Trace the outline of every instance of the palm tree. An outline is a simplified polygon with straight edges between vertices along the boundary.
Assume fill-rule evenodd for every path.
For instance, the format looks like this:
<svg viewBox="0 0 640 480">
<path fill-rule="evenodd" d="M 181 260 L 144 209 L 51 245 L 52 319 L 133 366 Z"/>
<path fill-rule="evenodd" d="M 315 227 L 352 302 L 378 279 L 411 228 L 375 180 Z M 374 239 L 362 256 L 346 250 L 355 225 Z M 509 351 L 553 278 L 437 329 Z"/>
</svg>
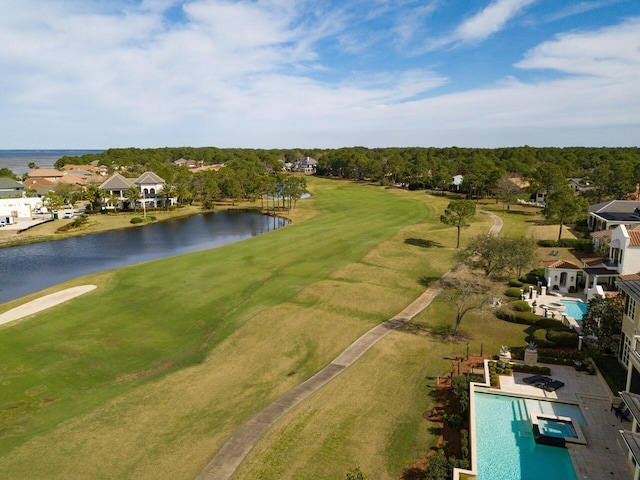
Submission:
<svg viewBox="0 0 640 480">
<path fill-rule="evenodd" d="M 133 185 L 127 189 L 125 193 L 125 197 L 128 201 L 130 207 L 133 206 L 134 212 L 137 212 L 137 203 L 140 197 L 140 192 L 137 186 Z"/>
<path fill-rule="evenodd" d="M 164 203 L 165 210 L 169 210 L 168 209 L 171 199 L 175 196 L 175 192 L 176 188 L 171 180 L 166 182 L 158 193 L 164 199 L 163 203 Z"/>
</svg>

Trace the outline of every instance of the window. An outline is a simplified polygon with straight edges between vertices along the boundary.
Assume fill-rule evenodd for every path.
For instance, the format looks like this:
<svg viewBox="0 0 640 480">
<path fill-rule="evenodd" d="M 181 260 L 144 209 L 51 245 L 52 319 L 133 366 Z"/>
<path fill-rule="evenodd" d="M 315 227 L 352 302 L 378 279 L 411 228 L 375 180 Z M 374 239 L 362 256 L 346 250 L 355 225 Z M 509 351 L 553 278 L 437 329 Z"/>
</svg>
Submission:
<svg viewBox="0 0 640 480">
<path fill-rule="evenodd" d="M 636 302 L 635 299 L 628 295 L 625 295 L 625 312 L 624 312 L 630 319 L 635 321 Z"/>
<path fill-rule="evenodd" d="M 628 365 L 629 351 L 630 353 L 631 345 L 631 341 L 627 335 L 623 333 L 623 338 L 624 336 L 623 342 L 621 342 L 621 346 L 620 353 L 619 357 L 625 366 Z"/>
</svg>

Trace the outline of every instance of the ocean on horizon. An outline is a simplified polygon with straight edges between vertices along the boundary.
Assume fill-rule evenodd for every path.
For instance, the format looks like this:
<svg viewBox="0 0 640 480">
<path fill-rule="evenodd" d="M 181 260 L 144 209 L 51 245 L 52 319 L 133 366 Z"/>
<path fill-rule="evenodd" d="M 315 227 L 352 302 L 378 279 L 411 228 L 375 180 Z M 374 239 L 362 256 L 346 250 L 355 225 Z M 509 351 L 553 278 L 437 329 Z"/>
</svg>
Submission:
<svg viewBox="0 0 640 480">
<path fill-rule="evenodd" d="M 103 152 L 104 150 L 50 150 L 0 150 L 0 168 L 9 168 L 16 176 L 20 177 L 30 171 L 28 164 L 33 162 L 40 168 L 54 168 L 55 161 L 64 156 L 79 156 L 87 154 L 95 154 Z"/>
</svg>

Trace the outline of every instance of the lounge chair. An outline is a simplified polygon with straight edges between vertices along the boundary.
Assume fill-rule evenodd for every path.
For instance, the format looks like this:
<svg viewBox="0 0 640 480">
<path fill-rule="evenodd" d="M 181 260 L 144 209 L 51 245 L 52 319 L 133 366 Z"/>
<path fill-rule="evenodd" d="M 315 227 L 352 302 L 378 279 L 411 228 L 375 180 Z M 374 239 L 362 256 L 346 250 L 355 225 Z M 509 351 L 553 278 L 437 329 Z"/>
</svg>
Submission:
<svg viewBox="0 0 640 480">
<path fill-rule="evenodd" d="M 615 413 L 616 417 L 620 418 L 620 421 L 626 420 L 629 421 L 631 420 L 631 414 L 627 406 L 624 402 L 623 402 L 616 406 L 612 405 L 611 408 Z"/>
<path fill-rule="evenodd" d="M 523 382 L 531 385 L 535 385 L 539 383 L 547 383 L 552 381 L 552 379 L 548 377 L 541 375 L 533 375 L 535 376 L 531 376 L 523 378 Z"/>
<path fill-rule="evenodd" d="M 559 380 L 554 380 L 552 381 L 547 383 L 542 387 L 545 391 L 552 392 L 557 390 L 565 385 L 564 382 L 558 381 Z"/>
</svg>

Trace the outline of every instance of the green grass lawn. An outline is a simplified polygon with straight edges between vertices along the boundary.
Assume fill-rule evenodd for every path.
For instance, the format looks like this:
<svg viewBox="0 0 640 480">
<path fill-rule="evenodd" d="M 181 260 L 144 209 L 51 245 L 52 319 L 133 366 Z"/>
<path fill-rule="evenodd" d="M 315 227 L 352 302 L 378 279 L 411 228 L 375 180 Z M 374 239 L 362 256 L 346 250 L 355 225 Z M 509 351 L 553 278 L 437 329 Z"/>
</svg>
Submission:
<svg viewBox="0 0 640 480">
<path fill-rule="evenodd" d="M 399 312 L 422 292 L 425 284 L 443 274 L 451 265 L 457 230 L 440 224 L 439 217 L 450 199 L 374 186 L 310 178 L 312 198 L 300 202 L 289 227 L 222 248 L 142 264 L 80 279 L 65 284 L 97 283 L 98 290 L 24 321 L 0 327 L 2 351 L 0 362 L 0 478 L 194 478 L 236 429 L 267 405 L 323 367 L 366 330 Z M 348 469 L 360 464 L 371 478 L 394 478 L 434 444 L 438 431 L 421 415 L 432 407 L 434 379 L 448 369 L 447 357 L 464 353 L 466 343 L 442 342 L 437 333 L 451 324 L 450 306 L 437 301 L 408 328 L 391 333 L 353 366 L 287 416 L 264 438 L 235 478 L 341 478 Z M 522 327 L 481 317 L 464 319 L 462 329 L 474 348 L 497 349 L 504 343 L 522 343 Z M 470 228 L 463 231 L 463 240 L 489 229 L 491 221 L 480 214 Z"/>
</svg>

